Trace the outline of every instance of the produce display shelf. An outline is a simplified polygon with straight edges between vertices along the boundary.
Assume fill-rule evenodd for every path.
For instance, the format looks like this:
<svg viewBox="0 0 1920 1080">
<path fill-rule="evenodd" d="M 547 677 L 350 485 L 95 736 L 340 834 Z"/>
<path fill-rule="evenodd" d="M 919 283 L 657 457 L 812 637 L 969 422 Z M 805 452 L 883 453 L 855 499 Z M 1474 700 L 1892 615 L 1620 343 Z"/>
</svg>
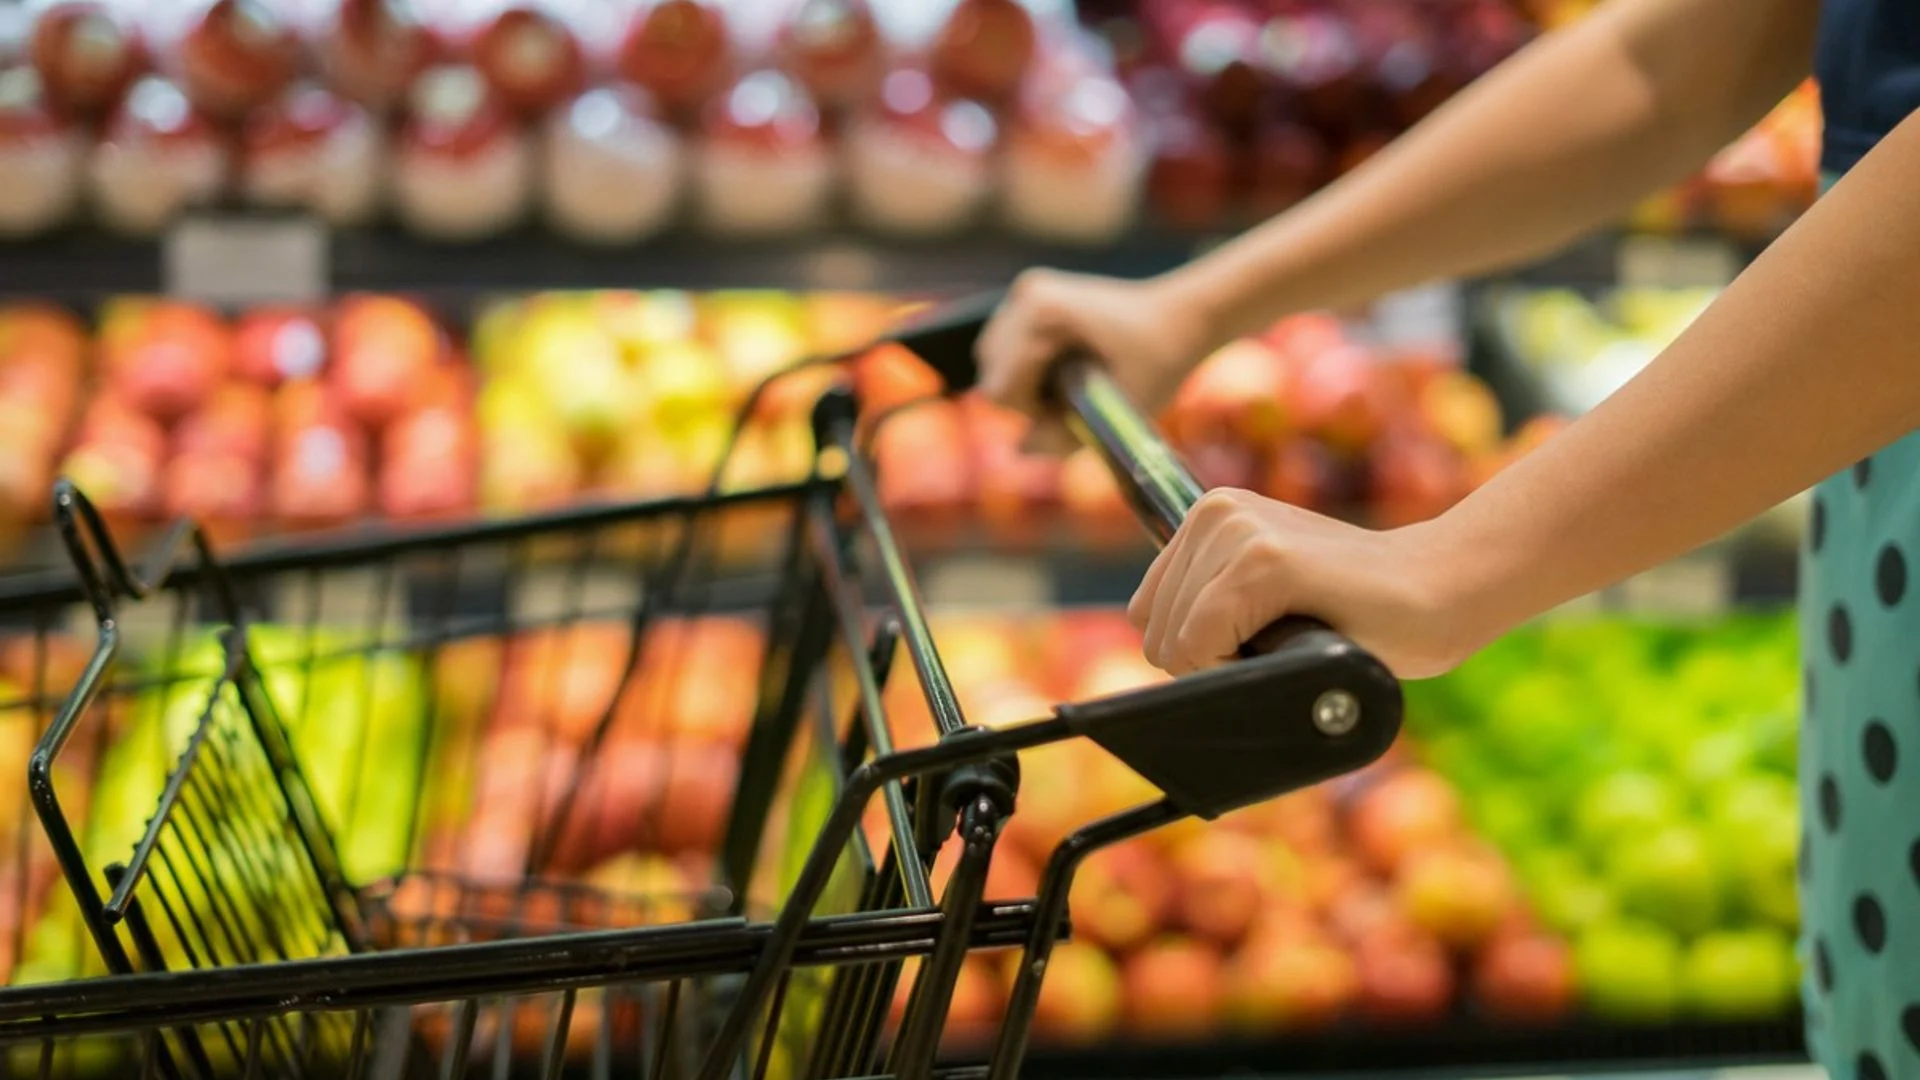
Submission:
<svg viewBox="0 0 1920 1080">
<path fill-rule="evenodd" d="M 1027 267 L 1041 266 L 1124 277 L 1145 277 L 1177 266 L 1224 239 L 1224 235 L 1142 227 L 1109 244 L 1085 246 L 1038 242 L 988 228 L 926 242 L 894 239 L 851 230 L 826 230 L 790 239 L 763 241 L 730 240 L 678 231 L 633 246 L 604 248 L 576 243 L 535 227 L 469 244 L 434 243 L 385 227 L 333 231 L 325 240 L 325 291 L 396 291 L 452 303 L 485 293 L 600 287 L 695 289 L 760 288 L 948 292 L 1002 285 Z M 178 230 L 161 239 L 138 239 L 80 228 L 0 246 L 0 299 L 43 299 L 87 305 L 116 294 L 168 292 L 177 277 L 200 277 L 177 262 L 188 258 Z M 1590 238 L 1527 267 L 1501 276 L 1502 280 L 1600 286 L 1641 270 L 1621 252 L 1649 238 L 1613 230 Z M 1697 232 L 1650 240 L 1693 253 L 1712 248 L 1744 265 L 1763 245 Z M 230 225 L 235 231 L 264 222 L 296 225 L 298 220 L 247 211 L 195 219 L 201 237 Z M 275 247 L 233 248 L 206 246 L 222 258 L 271 257 Z M 283 276 L 284 270 L 269 267 L 256 280 Z"/>
<path fill-rule="evenodd" d="M 1115 1045 L 1098 1051 L 1034 1053 L 1025 1072 L 1037 1080 L 1215 1080 L 1224 1076 L 1253 1077 L 1375 1073 L 1462 1077 L 1566 1075 L 1617 1070 L 1704 1069 L 1801 1063 L 1806 1059 L 1801 1017 L 1796 1015 L 1768 1021 L 1698 1022 L 1637 1026 L 1578 1023 L 1530 1030 L 1464 1018 L 1431 1028 L 1384 1032 L 1357 1028 L 1279 1038 L 1241 1041 L 1221 1040 L 1185 1046 Z"/>
</svg>

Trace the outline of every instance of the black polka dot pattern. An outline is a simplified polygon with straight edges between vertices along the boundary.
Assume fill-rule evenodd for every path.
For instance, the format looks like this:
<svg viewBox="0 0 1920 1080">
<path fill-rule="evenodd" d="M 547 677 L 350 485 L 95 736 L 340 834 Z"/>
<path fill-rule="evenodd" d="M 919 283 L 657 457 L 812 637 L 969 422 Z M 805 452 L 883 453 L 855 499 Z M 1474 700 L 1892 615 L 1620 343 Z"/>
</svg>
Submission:
<svg viewBox="0 0 1920 1080">
<path fill-rule="evenodd" d="M 1823 775 L 1819 783 L 1818 795 L 1821 821 L 1825 830 L 1830 834 L 1838 831 L 1842 816 L 1842 808 L 1838 785 L 1832 774 Z"/>
<path fill-rule="evenodd" d="M 1851 616 L 1843 604 L 1835 603 L 1829 611 L 1827 630 L 1829 648 L 1835 663 L 1844 666 L 1852 655 L 1853 633 Z"/>
<path fill-rule="evenodd" d="M 1879 954 L 1885 946 L 1887 929 L 1884 910 L 1878 900 L 1870 893 L 1862 893 L 1854 899 L 1853 914 L 1856 932 L 1863 948 L 1870 953 Z"/>
<path fill-rule="evenodd" d="M 1909 1005 L 1902 1011 L 1901 1024 L 1904 1033 L 1909 1043 L 1916 1051 L 1920 1053 L 1920 1005 Z"/>
<path fill-rule="evenodd" d="M 1890 543 L 1883 547 L 1876 561 L 1875 577 L 1876 591 L 1882 604 L 1890 608 L 1897 606 L 1903 597 L 1907 584 L 1907 563 L 1901 550 L 1897 545 Z"/>
<path fill-rule="evenodd" d="M 1852 473 L 1856 488 L 1863 489 L 1870 483 L 1873 464 L 1873 457 L 1869 456 L 1860 460 L 1853 466 Z"/>
<path fill-rule="evenodd" d="M 1891 780 L 1897 767 L 1898 752 L 1891 730 L 1882 720 L 1874 719 L 1867 724 L 1863 736 L 1863 754 L 1868 774 L 1877 782 L 1884 785 Z"/>
<path fill-rule="evenodd" d="M 1834 982 L 1830 953 L 1824 940 L 1816 940 L 1814 947 L 1815 973 L 1818 988 L 1824 993 L 1831 993 Z"/>
<path fill-rule="evenodd" d="M 1820 551 L 1824 542 L 1826 527 L 1826 510 L 1824 501 L 1816 496 L 1813 500 L 1810 516 L 1809 534 L 1810 550 L 1816 554 Z"/>
<path fill-rule="evenodd" d="M 1876 1054 L 1871 1051 L 1865 1051 L 1860 1054 L 1857 1061 L 1857 1074 L 1858 1080 L 1887 1080 L 1887 1074 L 1884 1065 Z"/>
</svg>

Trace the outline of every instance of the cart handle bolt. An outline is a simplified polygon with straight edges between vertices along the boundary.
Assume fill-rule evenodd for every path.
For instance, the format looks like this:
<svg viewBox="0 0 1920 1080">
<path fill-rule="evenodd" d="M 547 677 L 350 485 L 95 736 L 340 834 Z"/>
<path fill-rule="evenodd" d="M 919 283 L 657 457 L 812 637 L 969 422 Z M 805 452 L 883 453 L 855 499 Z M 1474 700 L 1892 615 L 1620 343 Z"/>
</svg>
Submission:
<svg viewBox="0 0 1920 1080">
<path fill-rule="evenodd" d="M 1361 718 L 1361 709 L 1357 698 L 1347 690 L 1335 689 L 1322 693 L 1316 700 L 1313 707 L 1313 721 L 1315 728 L 1325 735 L 1335 737 L 1346 735 L 1356 728 Z"/>
</svg>

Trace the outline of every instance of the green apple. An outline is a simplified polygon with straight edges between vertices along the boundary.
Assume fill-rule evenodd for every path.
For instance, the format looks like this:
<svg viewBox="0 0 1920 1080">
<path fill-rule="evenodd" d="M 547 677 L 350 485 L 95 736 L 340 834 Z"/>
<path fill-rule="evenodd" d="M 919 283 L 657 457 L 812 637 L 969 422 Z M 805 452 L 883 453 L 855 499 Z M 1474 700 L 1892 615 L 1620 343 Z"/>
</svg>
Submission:
<svg viewBox="0 0 1920 1080">
<path fill-rule="evenodd" d="M 1699 937 L 1687 951 L 1681 963 L 1682 996 L 1688 1012 L 1716 1019 L 1761 1019 L 1783 1015 L 1798 992 L 1796 967 L 1791 941 L 1783 932 L 1767 930 L 1735 930 L 1710 933 Z"/>
<path fill-rule="evenodd" d="M 1569 864 L 1556 868 L 1542 868 L 1529 883 L 1529 892 L 1537 913 L 1545 924 L 1563 935 L 1576 935 L 1611 918 L 1615 914 L 1613 898 L 1600 881 L 1583 867 Z"/>
<path fill-rule="evenodd" d="M 1788 931 L 1799 924 L 1799 900 L 1796 874 L 1800 816 L 1795 784 L 1772 774 L 1757 774 L 1741 778 L 1717 790 L 1709 806 L 1708 829 L 1732 897 L 1740 912 Z"/>
<path fill-rule="evenodd" d="M 1696 934 L 1717 926 L 1725 908 L 1725 891 L 1715 853 L 1700 830 L 1686 824 L 1668 824 L 1643 837 L 1630 835 L 1618 839 L 1607 861 L 1606 876 L 1622 911 L 1683 934 Z"/>
<path fill-rule="evenodd" d="M 1593 1013 L 1605 1020 L 1658 1021 L 1672 1018 L 1680 1002 L 1680 949 L 1673 936 L 1660 928 L 1632 921 L 1598 923 L 1579 936 L 1575 946 L 1575 965 L 1583 995 Z"/>
<path fill-rule="evenodd" d="M 1681 801 L 1672 783 L 1666 778 L 1645 771 L 1621 770 L 1602 777 L 1583 791 L 1575 803 L 1573 821 L 1576 836 L 1590 851 L 1609 851 L 1619 841 L 1635 837 L 1644 838 L 1681 816 Z"/>
</svg>

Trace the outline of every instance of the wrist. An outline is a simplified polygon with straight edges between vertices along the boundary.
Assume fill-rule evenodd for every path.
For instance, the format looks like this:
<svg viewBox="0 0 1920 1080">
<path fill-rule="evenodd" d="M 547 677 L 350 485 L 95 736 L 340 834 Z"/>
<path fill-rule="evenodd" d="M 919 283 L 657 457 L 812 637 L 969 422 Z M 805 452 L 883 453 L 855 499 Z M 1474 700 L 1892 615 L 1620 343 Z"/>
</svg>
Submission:
<svg viewBox="0 0 1920 1080">
<path fill-rule="evenodd" d="M 1397 530 L 1407 542 L 1403 546 L 1426 619 L 1437 631 L 1437 647 L 1446 655 L 1448 667 L 1463 661 L 1532 616 L 1521 597 L 1524 571 L 1500 538 L 1483 535 L 1470 508 L 1456 507 L 1430 520 Z"/>
</svg>

